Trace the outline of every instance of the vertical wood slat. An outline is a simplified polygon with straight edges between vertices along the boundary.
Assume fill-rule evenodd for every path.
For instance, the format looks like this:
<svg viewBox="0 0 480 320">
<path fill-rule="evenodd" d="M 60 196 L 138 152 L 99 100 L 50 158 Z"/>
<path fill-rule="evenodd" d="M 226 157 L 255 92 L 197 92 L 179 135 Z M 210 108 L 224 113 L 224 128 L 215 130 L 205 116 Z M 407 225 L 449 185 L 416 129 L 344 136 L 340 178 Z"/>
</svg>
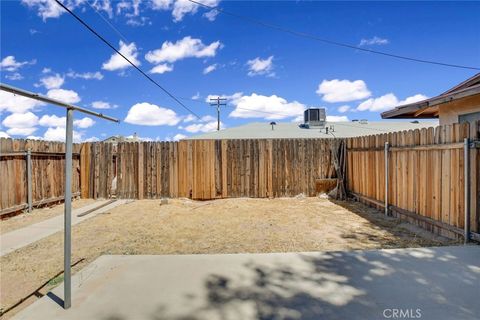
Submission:
<svg viewBox="0 0 480 320">
<path fill-rule="evenodd" d="M 380 169 L 384 166 L 379 157 L 373 156 L 387 140 L 392 147 L 406 147 L 389 153 L 389 177 L 390 181 L 389 192 L 389 204 L 437 221 L 459 228 L 464 228 L 464 181 L 465 177 L 463 149 L 458 146 L 465 138 L 478 139 L 480 122 L 473 124 L 458 124 L 441 126 L 433 128 L 391 133 L 384 135 L 377 135 L 373 141 L 370 137 L 359 137 L 347 139 L 347 173 L 348 177 L 347 184 L 350 191 L 383 202 L 384 198 L 384 191 L 379 192 L 378 188 L 384 188 L 383 181 L 386 173 Z M 471 221 L 472 231 L 478 232 L 480 226 L 478 208 L 479 195 L 478 190 L 480 184 L 478 172 L 478 149 L 470 149 L 471 172 L 470 176 L 472 189 L 471 194 Z M 453 236 L 442 229 L 429 225 L 428 229 L 435 231 L 448 236 Z M 428 149 L 414 149 L 415 146 L 429 145 Z M 458 143 L 456 148 L 444 148 L 448 144 Z M 422 227 L 426 227 L 426 223 L 418 222 Z M 438 144 L 438 148 L 433 147 Z"/>
<path fill-rule="evenodd" d="M 31 159 L 32 177 L 32 202 L 46 201 L 50 199 L 64 196 L 64 169 L 65 161 L 62 153 L 65 151 L 63 143 L 32 140 L 15 139 L 7 138 L 0 138 L 0 153 L 19 152 L 21 153 L 15 156 L 0 156 L 0 210 L 16 207 L 27 203 L 27 178 L 26 155 L 21 154 L 30 149 L 32 153 Z M 82 180 L 80 164 L 81 160 L 79 156 L 74 156 L 72 166 L 72 192 L 77 193 L 81 191 L 80 182 Z M 81 148 L 80 144 L 74 144 L 73 149 L 73 153 L 79 153 Z M 35 154 L 36 152 L 49 153 L 58 153 L 60 154 L 42 155 Z"/>
<path fill-rule="evenodd" d="M 314 139 L 266 140 L 197 140 L 174 142 L 119 143 L 114 150 L 111 145 L 103 143 L 85 143 L 75 146 L 74 152 L 80 152 L 80 157 L 74 157 L 73 192 L 81 191 L 82 197 L 110 197 L 111 179 L 115 176 L 112 159 L 115 154 L 117 161 L 117 197 L 128 198 L 190 197 L 197 199 L 210 199 L 232 197 L 271 197 L 290 196 L 298 194 L 315 195 L 315 179 L 335 177 L 330 150 L 331 140 Z M 461 228 L 464 222 L 463 154 L 461 149 L 434 149 L 426 150 L 407 149 L 390 153 L 390 178 L 389 203 L 414 213 Z M 444 126 L 426 130 L 418 130 L 347 139 L 347 183 L 349 190 L 383 202 L 385 198 L 383 145 L 387 140 L 393 147 L 444 144 L 462 142 L 464 137 L 478 139 L 479 123 L 469 126 L 464 125 Z M 62 157 L 32 157 L 33 201 L 62 195 L 64 188 L 61 174 L 64 161 Z M 22 157 L 13 159 L 1 157 L 0 172 L 2 176 L 2 193 L 0 197 L 0 210 L 26 201 L 25 161 Z M 1 139 L 0 152 L 22 151 L 30 147 L 34 151 L 64 152 L 64 145 L 60 143 Z M 479 231 L 478 205 L 478 190 L 479 152 L 477 148 L 470 151 L 471 171 L 471 221 L 472 231 Z M 370 151 L 350 151 L 355 148 L 374 149 Z"/>
</svg>

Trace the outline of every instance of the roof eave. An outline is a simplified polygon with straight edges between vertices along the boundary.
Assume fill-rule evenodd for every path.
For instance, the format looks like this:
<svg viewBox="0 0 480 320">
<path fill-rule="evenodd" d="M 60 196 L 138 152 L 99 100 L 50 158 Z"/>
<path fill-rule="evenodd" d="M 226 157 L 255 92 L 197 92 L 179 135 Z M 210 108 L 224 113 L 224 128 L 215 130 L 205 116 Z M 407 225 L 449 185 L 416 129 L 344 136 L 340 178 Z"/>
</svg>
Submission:
<svg viewBox="0 0 480 320">
<path fill-rule="evenodd" d="M 480 84 L 470 87 L 454 92 L 437 96 L 429 99 L 406 105 L 396 107 L 392 110 L 386 111 L 381 114 L 383 119 L 402 118 L 425 118 L 427 114 L 423 114 L 423 117 L 411 115 L 410 114 L 427 108 L 431 108 L 436 106 L 473 95 L 480 94 Z"/>
</svg>

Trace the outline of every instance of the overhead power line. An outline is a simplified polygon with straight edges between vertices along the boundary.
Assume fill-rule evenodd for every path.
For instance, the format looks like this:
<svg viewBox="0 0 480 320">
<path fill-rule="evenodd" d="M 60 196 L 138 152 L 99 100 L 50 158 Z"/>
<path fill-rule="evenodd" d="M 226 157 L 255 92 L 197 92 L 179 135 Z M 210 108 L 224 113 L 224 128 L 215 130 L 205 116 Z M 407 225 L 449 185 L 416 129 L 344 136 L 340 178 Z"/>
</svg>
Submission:
<svg viewBox="0 0 480 320">
<path fill-rule="evenodd" d="M 109 47 L 113 50 L 124 59 L 132 66 L 137 70 L 151 82 L 159 88 L 170 97 L 186 110 L 198 118 L 200 118 L 199 116 L 184 104 L 171 93 L 153 79 L 124 55 L 111 44 L 91 27 L 78 16 L 58 0 L 55 0 L 55 2 L 68 12 L 71 15 L 85 27 L 96 36 Z"/>
<path fill-rule="evenodd" d="M 290 29 L 277 25 L 234 13 L 223 9 L 218 6 L 211 6 L 195 0 L 187 0 L 190 2 L 211 10 L 215 10 L 219 12 L 253 24 L 259 25 L 263 27 L 272 29 L 299 37 L 307 38 L 313 40 L 336 46 L 348 48 L 385 56 L 414 62 L 458 68 L 473 70 L 480 70 L 480 67 L 467 66 L 422 59 L 384 52 L 370 49 L 350 44 L 319 37 L 315 35 Z"/>
<path fill-rule="evenodd" d="M 107 19 L 100 13 L 94 5 L 93 5 L 87 0 L 87 4 L 96 12 L 98 16 L 100 16 L 102 20 L 106 22 L 114 32 L 118 34 L 121 38 L 128 42 L 129 42 L 127 38 Z"/>
</svg>

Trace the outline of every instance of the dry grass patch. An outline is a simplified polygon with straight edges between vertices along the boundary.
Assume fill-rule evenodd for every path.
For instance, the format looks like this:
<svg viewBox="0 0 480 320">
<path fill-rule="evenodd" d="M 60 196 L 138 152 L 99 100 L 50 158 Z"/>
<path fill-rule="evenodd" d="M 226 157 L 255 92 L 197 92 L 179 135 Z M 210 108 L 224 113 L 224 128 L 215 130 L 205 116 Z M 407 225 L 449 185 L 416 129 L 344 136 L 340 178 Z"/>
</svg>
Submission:
<svg viewBox="0 0 480 320">
<path fill-rule="evenodd" d="M 403 228 L 398 220 L 386 218 L 377 211 L 359 203 L 333 202 L 326 199 L 309 198 L 248 199 L 242 198 L 199 202 L 186 199 L 169 200 L 169 205 L 160 205 L 160 200 L 142 200 L 119 206 L 107 213 L 96 216 L 73 227 L 73 262 L 85 258 L 74 270 L 81 268 L 102 254 L 178 254 L 313 251 L 323 251 L 429 246 L 448 244 L 429 238 L 425 238 Z M 1 302 L 4 309 L 29 293 L 60 270 L 63 265 L 63 233 L 58 233 L 1 258 Z"/>
</svg>

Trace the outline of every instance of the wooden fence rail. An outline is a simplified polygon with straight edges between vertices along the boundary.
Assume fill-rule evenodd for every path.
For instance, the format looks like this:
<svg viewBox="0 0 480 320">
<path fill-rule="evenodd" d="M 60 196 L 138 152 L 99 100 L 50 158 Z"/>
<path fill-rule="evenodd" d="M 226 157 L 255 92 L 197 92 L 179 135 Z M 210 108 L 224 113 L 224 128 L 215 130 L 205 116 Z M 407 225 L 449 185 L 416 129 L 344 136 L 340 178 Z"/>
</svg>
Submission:
<svg viewBox="0 0 480 320">
<path fill-rule="evenodd" d="M 74 151 L 80 154 L 74 158 L 73 179 L 73 192 L 81 192 L 82 198 L 107 198 L 114 195 L 120 198 L 135 198 L 188 197 L 194 199 L 212 199 L 232 197 L 271 197 L 294 196 L 302 193 L 310 197 L 317 193 L 316 183 L 318 179 L 336 179 L 331 150 L 339 147 L 334 139 L 251 139 L 245 140 L 186 140 L 178 142 L 149 142 L 112 144 L 99 142 L 75 145 Z M 404 216 L 429 230 L 450 236 L 464 227 L 465 197 L 465 178 L 470 180 L 470 223 L 472 231 L 479 232 L 480 148 L 470 148 L 469 154 L 471 167 L 468 176 L 464 172 L 463 142 L 465 138 L 479 140 L 480 122 L 473 124 L 461 124 L 346 139 L 347 155 L 346 177 L 348 190 L 361 199 L 380 207 L 385 203 L 385 179 L 387 173 L 389 182 L 387 202 L 392 213 Z M 33 201 L 62 197 L 64 188 L 64 159 L 59 153 L 64 152 L 64 144 L 50 142 L 0 139 L 0 163 L 1 187 L 0 210 L 23 205 L 26 201 L 26 170 L 25 156 L 12 153 L 29 149 L 42 154 L 32 158 Z M 388 171 L 386 174 L 384 147 L 387 141 L 390 147 L 388 153 Z"/>
<path fill-rule="evenodd" d="M 60 201 L 64 193 L 64 172 L 65 168 L 64 153 L 64 143 L 30 140 L 19 140 L 0 138 L 0 213 L 8 213 L 12 210 L 22 210 L 27 204 L 28 187 L 27 178 L 27 161 L 26 152 L 29 148 L 32 154 L 31 158 L 32 174 L 32 201 L 34 205 L 39 205 L 51 200 Z M 76 193 L 80 191 L 80 161 L 79 157 L 80 145 L 75 144 L 73 150 L 76 154 L 73 158 L 72 192 Z"/>
<path fill-rule="evenodd" d="M 81 149 L 81 171 L 82 181 L 88 181 L 88 184 L 82 184 L 82 197 L 107 197 L 113 193 L 112 180 L 117 177 L 116 197 L 124 198 L 189 197 L 195 199 L 211 199 L 231 197 L 270 197 L 293 196 L 301 193 L 312 196 L 316 194 L 316 179 L 336 178 L 331 156 L 331 139 L 276 139 L 274 140 L 188 140 L 177 142 L 159 142 L 119 143 L 115 148 L 111 144 L 99 143 L 84 143 Z"/>
<path fill-rule="evenodd" d="M 433 231 L 452 236 L 447 229 L 460 231 L 464 227 L 465 197 L 464 179 L 470 179 L 470 224 L 473 231 L 479 232 L 479 194 L 480 186 L 479 149 L 470 147 L 470 174 L 465 178 L 464 167 L 464 138 L 478 139 L 480 122 L 476 124 L 458 124 L 400 132 L 347 139 L 347 179 L 348 189 L 365 200 L 380 206 L 385 202 L 385 161 L 384 146 L 387 141 L 390 147 L 388 153 L 388 203 L 394 214 L 411 213 L 418 216 L 420 225 Z M 432 220 L 441 223 L 427 223 Z"/>
</svg>

